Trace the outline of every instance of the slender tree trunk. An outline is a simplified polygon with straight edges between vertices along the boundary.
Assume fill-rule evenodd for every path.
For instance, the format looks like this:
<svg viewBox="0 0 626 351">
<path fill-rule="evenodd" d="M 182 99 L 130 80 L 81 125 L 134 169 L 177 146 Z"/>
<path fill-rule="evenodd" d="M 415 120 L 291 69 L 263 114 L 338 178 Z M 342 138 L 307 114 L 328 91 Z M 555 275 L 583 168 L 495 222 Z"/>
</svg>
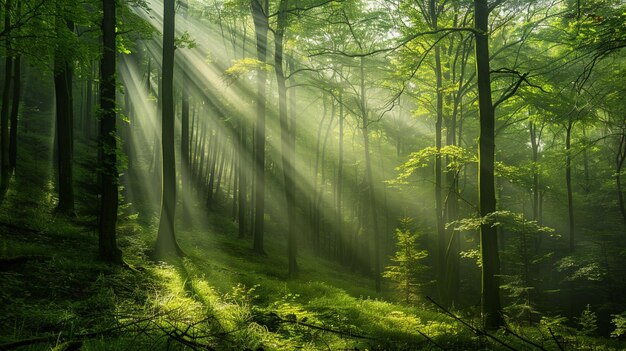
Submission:
<svg viewBox="0 0 626 351">
<path fill-rule="evenodd" d="M 381 289 L 380 246 L 380 240 L 378 230 L 378 222 L 376 196 L 374 184 L 369 143 L 369 120 L 366 103 L 365 77 L 364 68 L 364 57 L 361 57 L 360 64 L 360 108 L 362 115 L 362 133 L 364 146 L 365 168 L 366 185 L 368 193 L 369 206 L 369 212 L 371 219 L 372 226 L 370 230 L 372 234 L 374 246 L 373 259 L 373 271 L 376 291 L 380 293 Z"/>
<path fill-rule="evenodd" d="M 11 171 L 15 170 L 17 162 L 17 140 L 18 122 L 19 110 L 21 99 L 21 58 L 18 54 L 13 61 L 13 90 L 11 114 L 10 118 L 9 155 L 9 163 Z"/>
<path fill-rule="evenodd" d="M 94 108 L 93 103 L 94 94 L 93 91 L 94 78 L 96 75 L 94 65 L 90 60 L 90 68 L 91 74 L 88 75 L 86 82 L 85 112 L 84 119 L 83 132 L 86 137 L 89 138 L 93 137 L 93 126 L 94 122 L 93 113 Z"/>
<path fill-rule="evenodd" d="M 616 184 L 616 188 L 618 199 L 619 210 L 625 225 L 626 225 L 626 207 L 624 202 L 624 198 L 622 189 L 621 178 L 621 174 L 624 162 L 626 159 L 626 135 L 623 130 L 620 138 L 620 142 L 618 146 L 618 150 L 616 154 L 615 162 L 616 166 L 615 176 Z"/>
<path fill-rule="evenodd" d="M 339 151 L 338 160 L 336 188 L 336 214 L 337 218 L 336 222 L 338 243 L 338 253 L 342 263 L 347 264 L 347 254 L 345 250 L 345 243 L 343 225 L 343 207 L 342 209 L 343 183 L 344 149 L 344 110 L 342 94 L 340 93 L 338 102 L 340 107 L 339 116 L 339 143 L 338 147 Z"/>
<path fill-rule="evenodd" d="M 327 116 L 327 108 L 326 101 L 323 94 L 322 96 L 323 104 L 323 114 L 317 129 L 315 152 L 315 162 L 313 172 L 313 193 L 310 202 L 310 217 L 309 221 L 310 223 L 311 237 L 313 241 L 316 254 L 320 254 L 321 250 L 319 220 L 319 209 L 317 204 L 318 194 L 318 183 L 318 176 L 320 165 L 320 151 L 321 137 L 323 124 Z"/>
<path fill-rule="evenodd" d="M 68 215 L 74 216 L 73 168 L 73 126 L 72 69 L 70 63 L 63 57 L 66 56 L 60 45 L 55 53 L 54 64 L 54 82 L 55 88 L 56 110 L 57 159 L 58 173 L 58 193 L 59 197 L 57 207 L 57 212 Z M 73 31 L 73 23 L 58 18 L 57 29 L 60 35 L 64 21 L 69 30 Z"/>
<path fill-rule="evenodd" d="M 287 23 L 289 0 L 280 0 L 278 12 L 277 25 L 275 36 L 274 65 L 277 83 L 279 103 L 279 116 L 281 136 L 281 153 L 283 173 L 284 188 L 288 226 L 287 230 L 288 252 L 288 273 L 290 277 L 296 277 L 298 273 L 297 260 L 297 248 L 295 200 L 294 165 L 294 146 L 290 134 L 289 117 L 287 109 L 287 95 L 285 78 L 283 68 L 283 43 L 285 30 Z"/>
<path fill-rule="evenodd" d="M 531 141 L 532 158 L 533 166 L 532 164 L 533 176 L 533 186 L 532 190 L 533 194 L 533 204 L 532 208 L 533 212 L 533 220 L 538 220 L 539 202 L 539 185 L 538 158 L 538 141 L 537 128 L 534 122 L 530 121 L 529 124 L 530 137 Z"/>
<path fill-rule="evenodd" d="M 122 262 L 122 252 L 117 248 L 116 237 L 116 228 L 118 205 L 118 181 L 117 158 L 116 127 L 116 47 L 115 41 L 116 11 L 115 1 L 103 0 L 102 36 L 103 40 L 103 54 L 101 62 L 100 105 L 101 109 L 100 128 L 100 144 L 101 196 L 99 226 L 99 257 L 108 262 L 119 264 Z"/>
<path fill-rule="evenodd" d="M 438 290 L 441 301 L 444 305 L 448 306 L 450 302 L 446 286 L 446 277 L 447 271 L 445 255 L 447 245 L 443 204 L 442 189 L 442 158 L 440 152 L 442 145 L 443 102 L 442 83 L 442 72 L 440 47 L 437 43 L 434 48 L 435 56 L 436 100 L 435 146 L 438 152 L 435 157 L 434 175 L 435 181 L 435 211 L 437 230 L 437 260 Z M 436 0 L 430 0 L 429 3 L 431 26 L 434 30 L 438 30 L 438 18 Z"/>
<path fill-rule="evenodd" d="M 589 193 L 591 189 L 591 184 L 589 169 L 589 163 L 588 150 L 587 145 L 584 145 L 583 152 L 582 151 L 583 156 L 584 178 L 584 185 L 583 187 L 585 194 L 589 194 Z M 587 138 L 585 126 L 583 124 L 582 129 L 583 137 L 586 143 L 586 136 Z"/>
<path fill-rule="evenodd" d="M 247 193 L 247 169 L 248 163 L 246 162 L 246 157 L 248 154 L 246 139 L 246 132 L 245 121 L 240 120 L 239 137 L 238 173 L 238 191 L 237 195 L 238 199 L 238 237 L 242 240 L 245 236 L 246 231 Z"/>
<path fill-rule="evenodd" d="M 459 233 L 453 228 L 445 229 L 446 235 L 445 264 L 446 268 L 445 287 L 449 301 L 450 306 L 457 304 L 459 295 L 460 265 L 459 259 L 460 245 L 460 240 Z M 448 221 L 455 221 L 459 219 L 458 172 L 447 171 L 446 179 L 448 192 L 447 193 L 446 209 Z M 446 145 L 457 145 L 456 135 L 457 109 L 457 104 L 455 103 L 454 111 L 448 120 L 446 140 Z M 453 161 L 447 158 L 447 163 L 449 164 Z"/>
<path fill-rule="evenodd" d="M 222 175 L 223 177 L 227 156 L 228 156 L 226 144 L 228 142 L 224 141 L 222 145 L 221 150 L 221 156 L 216 178 L 215 185 L 214 199 L 215 199 L 219 200 L 222 180 Z"/>
<path fill-rule="evenodd" d="M 4 88 L 2 98 L 2 106 L 0 112 L 0 198 L 2 198 L 7 190 L 9 183 L 10 172 L 11 168 L 9 158 L 9 135 L 10 103 L 13 78 L 11 79 L 13 71 L 13 60 L 11 50 L 11 38 L 10 40 L 12 1 L 10 0 L 5 1 L 4 24 L 4 30 L 6 33 L 5 45 L 6 49 L 5 68 L 5 77 Z"/>
<path fill-rule="evenodd" d="M 492 103 L 490 73 L 488 27 L 489 10 L 487 0 L 474 0 L 475 16 L 475 52 L 476 60 L 480 126 L 479 145 L 479 213 L 482 218 L 496 211 L 495 180 L 494 173 L 495 151 L 495 111 Z M 499 281 L 500 267 L 498 248 L 497 228 L 490 223 L 486 223 L 480 226 L 480 239 L 482 270 L 482 297 L 481 304 L 485 328 L 494 329 L 504 325 L 501 306 Z"/>
<path fill-rule="evenodd" d="M 174 138 L 175 125 L 174 120 L 174 98 L 173 94 L 174 60 L 175 0 L 164 0 L 163 21 L 163 50 L 162 73 L 162 133 L 161 137 L 162 157 L 162 195 L 159 226 L 155 249 L 155 258 L 161 258 L 171 254 L 182 256 L 183 254 L 176 240 L 174 224 L 175 218 L 176 193 L 177 191 L 175 161 Z"/>
<path fill-rule="evenodd" d="M 189 116 L 190 109 L 188 84 L 190 84 L 189 79 L 185 71 L 182 75 L 182 82 L 181 87 L 182 91 L 181 114 L 181 138 L 180 142 L 181 154 L 181 187 L 183 195 L 182 197 L 181 206 L 183 210 L 183 225 L 189 227 L 191 221 L 191 217 L 189 212 L 191 207 L 191 201 L 187 196 L 191 194 L 191 182 L 190 146 L 190 135 Z"/>
<path fill-rule="evenodd" d="M 258 254 L 265 255 L 264 246 L 264 226 L 265 204 L 265 140 L 266 94 L 266 87 L 267 71 L 262 67 L 257 72 L 257 97 L 256 101 L 257 105 L 257 114 L 255 134 L 255 183 L 255 210 L 253 250 Z M 251 5 L 252 15 L 256 34 L 257 58 L 262 64 L 266 64 L 267 48 L 267 33 L 269 28 L 268 17 L 268 13 L 269 7 L 268 0 L 252 0 Z"/>
<path fill-rule="evenodd" d="M 569 250 L 571 254 L 574 251 L 575 245 L 574 211 L 573 206 L 573 193 L 572 189 L 571 168 L 571 133 L 574 122 L 571 118 L 566 127 L 566 141 L 565 139 L 566 153 L 565 167 L 566 187 L 567 193 L 569 228 Z"/>
<path fill-rule="evenodd" d="M 211 151 L 212 155 L 213 155 L 210 160 L 210 165 L 209 180 L 207 190 L 207 205 L 210 209 L 213 204 L 213 199 L 214 187 L 216 175 L 216 169 L 218 162 L 220 146 L 220 141 L 219 136 L 217 130 L 213 136 L 214 142 L 212 143 L 213 147 Z"/>
</svg>

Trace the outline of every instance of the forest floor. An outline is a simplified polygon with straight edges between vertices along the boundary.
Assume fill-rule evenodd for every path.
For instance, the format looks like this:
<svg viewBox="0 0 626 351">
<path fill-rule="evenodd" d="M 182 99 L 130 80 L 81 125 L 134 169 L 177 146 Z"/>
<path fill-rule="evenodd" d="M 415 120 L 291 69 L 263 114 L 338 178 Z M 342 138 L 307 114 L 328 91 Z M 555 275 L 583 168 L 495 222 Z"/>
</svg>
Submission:
<svg viewBox="0 0 626 351">
<path fill-rule="evenodd" d="M 410 306 L 394 302 L 391 296 L 376 294 L 372 280 L 352 273 L 343 267 L 305 251 L 299 256 L 300 278 L 287 279 L 283 241 L 268 234 L 267 256 L 252 255 L 249 240 L 236 239 L 236 227 L 228 217 L 216 213 L 196 222 L 191 229 L 179 230 L 178 237 L 186 257 L 161 263 L 148 259 L 156 232 L 153 220 L 141 220 L 129 205 L 120 209 L 119 240 L 128 267 L 111 266 L 98 261 L 94 203 L 94 174 L 93 145 L 77 144 L 76 170 L 77 218 L 66 218 L 55 215 L 54 183 L 50 179 L 50 136 L 35 126 L 20 135 L 21 145 L 27 145 L 0 210 L 0 350 L 20 349 L 27 350 L 194 350 L 198 349 L 231 350 L 405 350 L 436 349 L 457 350 L 502 349 L 526 350 L 623 349 L 618 341 L 584 336 L 556 321 L 531 327 L 510 326 L 510 330 L 483 334 L 473 332 L 479 321 L 459 312 L 462 322 L 450 317 L 425 300 Z"/>
</svg>

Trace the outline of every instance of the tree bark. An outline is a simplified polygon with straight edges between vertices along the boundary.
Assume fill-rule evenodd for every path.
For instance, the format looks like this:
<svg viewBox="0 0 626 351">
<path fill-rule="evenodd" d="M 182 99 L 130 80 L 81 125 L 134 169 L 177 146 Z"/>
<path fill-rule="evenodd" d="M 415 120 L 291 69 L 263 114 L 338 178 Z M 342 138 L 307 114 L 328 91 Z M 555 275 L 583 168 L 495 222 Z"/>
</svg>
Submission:
<svg viewBox="0 0 626 351">
<path fill-rule="evenodd" d="M 254 233 L 253 250 L 258 254 L 265 255 L 264 246 L 264 225 L 265 203 L 265 145 L 266 87 L 267 72 L 264 67 L 260 67 L 257 72 L 256 126 L 255 133 L 255 193 L 256 191 L 255 202 Z M 256 35 L 257 57 L 262 66 L 266 63 L 267 49 L 267 34 L 269 27 L 267 10 L 269 10 L 268 0 L 253 0 L 251 3 L 251 9 Z"/>
<path fill-rule="evenodd" d="M 286 203 L 286 209 L 288 226 L 287 230 L 288 252 L 288 273 L 290 277 L 296 277 L 298 273 L 297 260 L 297 248 L 295 200 L 294 167 L 294 145 L 290 134 L 289 117 L 287 109 L 287 95 L 285 77 L 283 67 L 283 45 L 284 35 L 287 24 L 287 12 L 289 4 L 289 0 L 280 0 L 275 35 L 274 65 L 277 83 L 279 103 L 279 117 L 281 136 L 281 153 L 283 173 L 284 191 Z"/>
<path fill-rule="evenodd" d="M 446 286 L 446 276 L 447 272 L 445 254 L 447 245 L 442 193 L 442 158 L 439 152 L 442 146 L 443 101 L 442 86 L 442 73 L 440 48 L 437 43 L 434 48 L 435 59 L 436 96 L 435 146 L 438 152 L 435 156 L 434 174 L 435 182 L 435 211 L 437 231 L 437 283 L 439 296 L 442 302 L 445 306 L 449 306 L 450 302 Z M 436 2 L 435 0 L 429 0 L 429 9 L 432 30 L 438 30 L 438 16 Z"/>
<path fill-rule="evenodd" d="M 247 194 L 247 167 L 250 163 L 246 162 L 248 153 L 246 139 L 246 132 L 245 121 L 240 120 L 239 137 L 238 173 L 238 189 L 237 193 L 238 211 L 238 237 L 241 239 L 245 238 L 246 230 Z"/>
<path fill-rule="evenodd" d="M 494 172 L 495 152 L 495 111 L 492 103 L 490 73 L 488 29 L 489 12 L 487 0 L 474 0 L 475 16 L 475 54 L 476 58 L 480 129 L 479 142 L 479 213 L 482 218 L 496 211 L 495 182 Z M 500 264 L 498 248 L 497 228 L 490 223 L 485 223 L 480 226 L 480 239 L 482 270 L 482 290 L 481 307 L 484 326 L 490 329 L 494 329 L 504 325 L 501 306 L 499 284 Z"/>
<path fill-rule="evenodd" d="M 56 210 L 60 213 L 74 217 L 73 167 L 73 110 L 72 87 L 72 67 L 63 51 L 62 44 L 58 42 L 54 59 L 54 78 L 56 110 L 56 122 L 58 181 L 58 202 Z M 68 29 L 73 32 L 74 26 L 72 22 L 57 18 L 56 28 L 59 36 L 64 23 Z"/>
<path fill-rule="evenodd" d="M 569 249 L 570 253 L 573 253 L 575 246 L 575 236 L 574 219 L 573 196 L 572 186 L 571 171 L 571 133 L 574 121 L 570 118 L 566 127 L 566 138 L 565 142 L 566 152 L 565 166 L 566 188 L 567 193 L 568 213 L 569 235 Z"/>
<path fill-rule="evenodd" d="M 4 29 L 7 33 L 5 41 L 6 52 L 5 65 L 5 77 L 4 88 L 2 96 L 2 106 L 0 112 L 0 198 L 2 198 L 6 192 L 9 184 L 10 171 L 9 152 L 9 128 L 11 89 L 12 81 L 11 77 L 13 72 L 13 60 L 11 50 L 11 41 L 10 37 L 11 23 L 11 14 L 12 0 L 7 0 L 5 4 L 4 21 Z"/>
<path fill-rule="evenodd" d="M 173 82 L 174 66 L 174 55 L 175 45 L 174 41 L 175 23 L 175 0 L 164 0 L 163 23 L 163 51 L 162 74 L 162 131 L 161 136 L 162 160 L 162 195 L 159 226 L 155 249 L 155 258 L 162 258 L 174 254 L 182 257 L 183 253 L 176 240 L 174 224 L 177 186 L 176 181 L 174 138 L 175 125 L 174 120 Z"/>
<path fill-rule="evenodd" d="M 17 55 L 13 61 L 13 91 L 11 112 L 10 119 L 9 144 L 9 165 L 11 171 L 15 170 L 17 162 L 17 142 L 18 120 L 21 97 L 21 56 Z"/>
<path fill-rule="evenodd" d="M 618 195 L 618 202 L 620 213 L 623 220 L 625 226 L 626 224 L 626 210 L 621 181 L 621 174 L 623 167 L 624 162 L 626 159 L 626 135 L 622 129 L 622 133 L 618 147 L 615 160 L 616 168 L 615 174 L 617 197 Z"/>
<path fill-rule="evenodd" d="M 366 184 L 368 195 L 368 201 L 369 213 L 371 216 L 371 226 L 370 230 L 372 234 L 374 246 L 373 255 L 373 271 L 375 283 L 375 288 L 377 292 L 381 291 L 380 244 L 380 240 L 378 230 L 378 223 L 376 197 L 371 162 L 371 157 L 369 147 L 369 120 L 366 102 L 365 78 L 364 67 L 364 57 L 361 57 L 360 62 L 360 108 L 362 115 L 362 133 L 364 146 L 365 172 Z"/>
<path fill-rule="evenodd" d="M 338 160 L 336 190 L 336 214 L 337 218 L 336 222 L 336 226 L 338 242 L 338 255 L 344 264 L 348 263 L 347 258 L 347 254 L 345 251 L 345 242 L 343 230 L 343 207 L 342 209 L 343 183 L 344 149 L 343 133 L 344 135 L 344 110 L 342 93 L 340 93 L 338 102 L 340 107 L 339 114 L 339 143 L 338 147 L 339 151 Z"/>
<path fill-rule="evenodd" d="M 103 42 L 103 55 L 101 61 L 100 106 L 101 110 L 100 127 L 100 162 L 101 182 L 100 186 L 101 196 L 99 226 L 99 255 L 102 260 L 118 264 L 122 263 L 122 254 L 116 244 L 116 228 L 118 205 L 118 182 L 116 128 L 116 37 L 115 29 L 116 25 L 116 8 L 115 1 L 103 0 L 103 17 L 101 26 Z"/>
<path fill-rule="evenodd" d="M 183 225 L 188 227 L 191 221 L 190 212 L 189 214 L 191 204 L 186 195 L 191 194 L 191 182 L 190 145 L 190 135 L 189 114 L 190 110 L 188 84 L 190 84 L 189 79 L 185 71 L 184 73 L 183 71 L 181 88 L 182 92 L 181 101 L 181 138 L 180 142 L 181 158 L 181 188 L 183 194 L 181 206 L 183 210 Z"/>
</svg>

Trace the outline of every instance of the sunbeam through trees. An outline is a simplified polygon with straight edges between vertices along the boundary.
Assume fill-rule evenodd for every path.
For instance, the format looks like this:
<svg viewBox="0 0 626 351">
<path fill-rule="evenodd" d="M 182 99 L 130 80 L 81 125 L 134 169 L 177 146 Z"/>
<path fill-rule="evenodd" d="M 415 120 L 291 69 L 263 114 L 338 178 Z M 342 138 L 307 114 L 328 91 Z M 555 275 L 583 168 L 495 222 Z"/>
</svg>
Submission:
<svg viewBox="0 0 626 351">
<path fill-rule="evenodd" d="M 626 348 L 626 211 L 623 184 L 626 149 L 626 4 L 620 0 L 473 0 L 0 0 L 0 261 L 0 350 L 294 350 L 409 350 L 432 349 L 457 350 L 617 350 Z"/>
</svg>

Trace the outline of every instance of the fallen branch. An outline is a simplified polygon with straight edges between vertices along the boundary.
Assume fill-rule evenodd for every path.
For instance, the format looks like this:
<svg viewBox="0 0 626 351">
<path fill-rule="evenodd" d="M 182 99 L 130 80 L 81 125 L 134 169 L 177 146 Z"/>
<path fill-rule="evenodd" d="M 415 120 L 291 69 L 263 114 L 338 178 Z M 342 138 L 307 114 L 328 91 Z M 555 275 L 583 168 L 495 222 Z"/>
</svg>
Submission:
<svg viewBox="0 0 626 351">
<path fill-rule="evenodd" d="M 72 338 L 73 341 L 88 340 L 96 337 L 111 336 L 123 331 L 127 328 L 137 325 L 144 322 L 150 321 L 160 316 L 162 314 L 159 314 L 136 320 L 129 323 L 109 328 L 103 330 L 73 335 Z M 0 350 L 4 351 L 14 349 L 19 347 L 31 345 L 40 343 L 57 341 L 66 339 L 68 337 L 65 337 L 60 334 L 52 334 L 45 336 L 20 340 L 3 344 L 0 344 Z"/>
<path fill-rule="evenodd" d="M 548 326 L 548 330 L 553 339 L 558 347 L 560 351 L 565 351 L 565 350 L 558 340 L 556 336 L 553 332 L 551 328 L 549 327 Z"/>
<path fill-rule="evenodd" d="M 516 351 L 516 349 L 498 338 L 490 334 L 483 330 L 479 329 L 468 323 L 438 303 L 428 296 L 425 296 L 428 300 L 442 310 L 444 313 L 465 326 L 472 331 L 475 335 L 480 336 L 484 336 L 493 340 L 506 348 L 510 350 Z"/>
</svg>

